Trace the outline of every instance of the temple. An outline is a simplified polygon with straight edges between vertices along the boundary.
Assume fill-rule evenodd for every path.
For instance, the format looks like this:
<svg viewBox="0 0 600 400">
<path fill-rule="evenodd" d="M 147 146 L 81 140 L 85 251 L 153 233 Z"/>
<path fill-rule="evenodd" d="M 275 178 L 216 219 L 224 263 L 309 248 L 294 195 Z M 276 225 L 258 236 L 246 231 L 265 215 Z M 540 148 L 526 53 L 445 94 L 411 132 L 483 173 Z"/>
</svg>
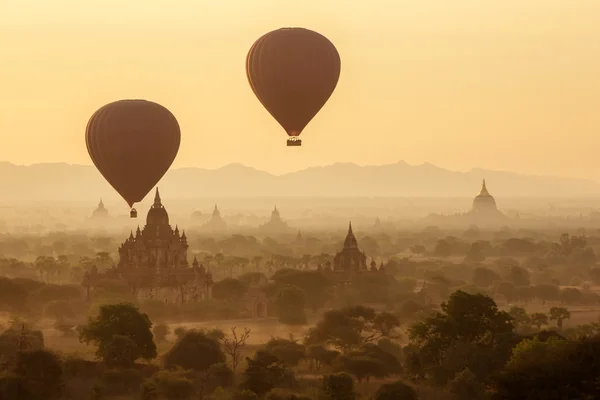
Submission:
<svg viewBox="0 0 600 400">
<path fill-rule="evenodd" d="M 123 242 L 119 249 L 119 260 L 117 266 L 101 274 L 94 268 L 85 274 L 83 284 L 88 290 L 88 299 L 91 289 L 101 286 L 103 282 L 109 282 L 113 280 L 125 281 L 134 295 L 141 301 L 146 300 L 157 300 L 166 302 L 183 303 L 212 298 L 212 276 L 195 258 L 190 269 L 187 258 L 188 244 L 185 232 L 180 233 L 178 227 L 173 230 L 169 223 L 169 216 L 162 202 L 157 188 L 154 202 L 147 215 L 146 224 L 143 229 L 138 228 L 135 234 L 131 232 L 129 238 Z"/>
<path fill-rule="evenodd" d="M 487 188 L 485 179 L 484 178 L 480 192 L 473 200 L 471 211 L 466 214 L 476 222 L 480 219 L 484 221 L 489 220 L 503 219 L 507 217 L 499 211 L 494 197 L 490 194 Z"/>
<path fill-rule="evenodd" d="M 510 222 L 510 218 L 499 210 L 495 200 L 488 190 L 485 179 L 482 183 L 481 189 L 478 195 L 474 197 L 471 208 L 468 212 L 460 213 L 456 213 L 451 215 L 435 214 L 431 214 L 424 219 L 424 222 L 430 225 L 451 227 L 455 228 L 475 225 L 480 227 L 483 226 L 490 228 L 491 227 L 503 226 Z"/>
<path fill-rule="evenodd" d="M 271 214 L 270 220 L 258 228 L 265 233 L 289 233 L 293 230 L 288 225 L 281 217 L 279 212 L 276 206 L 275 206 Z"/>
<path fill-rule="evenodd" d="M 338 253 L 336 255 L 334 259 L 334 264 L 333 271 L 352 272 L 359 272 L 368 270 L 366 259 L 366 255 L 359 249 L 357 240 L 352 230 L 352 226 L 350 222 L 347 235 L 344 242 L 343 249 Z"/>
<path fill-rule="evenodd" d="M 330 265 L 323 269 L 320 265 L 318 269 L 324 271 L 340 288 L 352 283 L 355 279 L 359 279 L 362 274 L 374 272 L 386 273 L 383 263 L 378 269 L 374 260 L 371 261 L 370 268 L 367 262 L 367 258 L 364 252 L 359 249 L 357 240 L 353 232 L 351 222 L 341 251 L 336 254 L 333 261 L 333 269 Z"/>
<path fill-rule="evenodd" d="M 486 185 L 485 178 L 482 183 L 482 187 L 479 194 L 474 198 L 471 213 L 483 213 L 485 214 L 490 213 L 494 213 L 498 211 L 496 203 L 494 198 L 489 192 Z"/>
<path fill-rule="evenodd" d="M 207 223 L 203 225 L 203 229 L 215 232 L 224 231 L 227 229 L 227 225 L 225 221 L 222 217 L 218 208 L 216 204 L 215 205 L 211 217 Z"/>
<path fill-rule="evenodd" d="M 101 198 L 100 201 L 97 207 L 93 212 L 92 214 L 92 218 L 96 219 L 107 218 L 109 215 L 108 211 L 105 207 L 103 202 Z"/>
</svg>

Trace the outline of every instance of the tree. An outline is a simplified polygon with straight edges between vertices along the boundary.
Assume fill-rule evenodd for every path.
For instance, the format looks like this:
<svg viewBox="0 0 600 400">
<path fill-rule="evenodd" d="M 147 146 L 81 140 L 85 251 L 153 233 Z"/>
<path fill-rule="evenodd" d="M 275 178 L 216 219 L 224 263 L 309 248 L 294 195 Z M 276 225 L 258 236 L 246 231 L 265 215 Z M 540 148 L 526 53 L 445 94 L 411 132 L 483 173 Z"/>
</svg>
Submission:
<svg viewBox="0 0 600 400">
<path fill-rule="evenodd" d="M 151 379 L 144 381 L 141 387 L 142 391 L 142 400 L 170 399 L 179 400 L 186 400 L 191 399 L 194 391 L 194 386 L 191 378 L 189 372 L 182 370 L 177 370 L 173 371 L 158 371 Z"/>
<path fill-rule="evenodd" d="M 125 336 L 131 339 L 135 345 L 133 353 L 134 360 L 141 358 L 148 360 L 156 358 L 157 351 L 151 330 L 152 324 L 147 314 L 140 312 L 134 305 L 126 303 L 121 303 L 117 304 L 105 305 L 100 307 L 99 316 L 90 318 L 88 324 L 80 331 L 80 341 L 87 343 L 93 342 L 98 346 L 97 357 L 103 357 L 106 353 L 106 348 L 113 340 L 113 336 Z"/>
<path fill-rule="evenodd" d="M 375 395 L 375 400 L 418 400 L 418 395 L 416 391 L 413 387 L 408 385 L 401 381 L 396 381 L 398 382 L 384 384 L 378 389 Z"/>
<path fill-rule="evenodd" d="M 304 310 L 305 304 L 305 295 L 301 288 L 294 286 L 284 286 L 277 291 L 275 298 L 275 306 L 279 322 L 288 325 L 301 325 L 306 323 L 306 315 Z"/>
<path fill-rule="evenodd" d="M 26 289 L 13 280 L 4 277 L 0 277 L 0 308 L 6 311 L 10 311 L 23 310 L 26 303 L 27 293 Z"/>
<path fill-rule="evenodd" d="M 18 352 L 14 373 L 23 379 L 21 381 L 31 399 L 48 400 L 61 399 L 64 388 L 64 381 L 62 368 L 60 360 L 55 354 L 44 350 L 37 350 L 33 351 Z"/>
<path fill-rule="evenodd" d="M 315 311 L 319 308 L 324 306 L 326 302 L 332 298 L 332 292 L 333 282 L 321 271 L 302 271 L 291 269 L 284 269 L 276 272 L 271 278 L 278 286 L 289 285 L 299 287 L 305 294 L 306 306 Z"/>
<path fill-rule="evenodd" d="M 360 383 L 365 378 L 368 382 L 370 377 L 376 377 L 381 378 L 401 373 L 401 368 L 400 363 L 396 357 L 382 349 L 377 345 L 370 343 L 363 346 L 360 350 L 350 352 L 342 357 L 341 360 L 344 370 L 355 376 Z"/>
<path fill-rule="evenodd" d="M 467 368 L 466 368 L 455 376 L 449 383 L 448 387 L 450 392 L 457 396 L 461 400 L 475 400 L 481 398 L 485 390 L 484 385 L 478 381 L 476 376 Z"/>
<path fill-rule="evenodd" d="M 221 339 L 223 346 L 224 352 L 231 358 L 232 368 L 233 372 L 235 373 L 239 364 L 241 360 L 241 349 L 245 346 L 246 342 L 250 335 L 250 329 L 244 327 L 244 333 L 238 337 L 236 331 L 236 327 L 231 328 L 232 336 L 233 337 L 229 338 L 224 335 Z"/>
<path fill-rule="evenodd" d="M 224 363 L 218 363 L 210 366 L 208 370 L 198 376 L 196 380 L 197 393 L 196 394 L 198 399 L 202 400 L 206 394 L 212 393 L 219 388 L 226 388 L 232 386 L 234 382 L 234 375 L 232 370 Z"/>
<path fill-rule="evenodd" d="M 514 326 L 518 329 L 523 327 L 529 325 L 531 321 L 529 316 L 526 312 L 524 308 L 514 306 L 508 311 L 509 315 L 513 318 L 513 322 Z"/>
<path fill-rule="evenodd" d="M 493 378 L 495 395 L 496 399 L 517 399 L 528 400 L 551 399 L 593 399 L 600 398 L 600 388 L 597 383 L 600 375 L 600 363 L 592 361 L 600 359 L 600 336 L 591 338 L 586 338 L 576 341 L 571 341 L 554 338 L 549 338 L 545 341 L 538 339 L 525 340 L 515 347 L 511 358 L 505 369 Z"/>
<path fill-rule="evenodd" d="M 322 389 L 328 399 L 335 400 L 355 400 L 357 397 L 354 388 L 354 382 L 351 376 L 344 373 L 339 373 L 341 374 L 327 375 L 323 377 L 322 385 Z"/>
<path fill-rule="evenodd" d="M 547 325 L 548 323 L 548 317 L 546 314 L 542 313 L 535 313 L 530 316 L 530 323 L 534 326 L 539 330 L 543 325 Z"/>
<path fill-rule="evenodd" d="M 357 355 L 351 355 L 347 356 L 343 356 L 341 359 L 344 371 L 352 374 L 360 384 L 363 380 L 369 381 L 370 377 L 374 376 L 382 378 L 386 376 L 385 371 L 385 367 L 381 361 L 368 357 Z"/>
<path fill-rule="evenodd" d="M 488 287 L 496 282 L 501 280 L 500 276 L 492 270 L 488 268 L 478 267 L 473 272 L 472 282 L 476 285 L 482 287 Z"/>
<path fill-rule="evenodd" d="M 479 243 L 476 242 L 472 244 L 470 249 L 466 256 L 466 260 L 472 262 L 478 263 L 484 261 L 486 257 L 485 256 L 483 252 Z"/>
<path fill-rule="evenodd" d="M 519 266 L 515 266 L 510 269 L 507 279 L 511 282 L 516 286 L 528 286 L 530 283 L 530 275 L 528 270 Z"/>
<path fill-rule="evenodd" d="M 495 292 L 500 295 L 504 296 L 507 302 L 512 302 L 518 299 L 518 294 L 517 290 L 512 282 L 504 281 L 497 284 Z"/>
<path fill-rule="evenodd" d="M 130 337 L 121 335 L 113 335 L 111 339 L 103 348 L 102 358 L 108 367 L 132 368 L 136 357 L 136 344 Z"/>
<path fill-rule="evenodd" d="M 399 320 L 392 314 L 385 312 L 377 313 L 372 308 L 361 306 L 350 307 L 339 310 L 332 310 L 325 313 L 322 320 L 317 323 L 317 325 L 309 330 L 306 340 L 306 344 L 326 344 L 344 351 L 346 351 L 360 347 L 367 343 L 375 342 L 384 337 L 394 338 L 397 334 L 396 330 L 400 325 Z"/>
<path fill-rule="evenodd" d="M 570 318 L 571 314 L 568 309 L 561 307 L 552 307 L 550 310 L 550 320 L 556 320 L 557 326 L 559 329 L 563 327 L 563 321 Z"/>
<path fill-rule="evenodd" d="M 274 338 L 265 344 L 265 350 L 276 356 L 280 360 L 288 367 L 295 367 L 306 355 L 306 349 L 304 345 L 298 343 L 292 339 L 286 339 Z"/>
<path fill-rule="evenodd" d="M 217 282 L 213 285 L 212 292 L 214 299 L 228 301 L 234 303 L 239 301 L 244 295 L 247 289 L 239 280 L 231 278 L 227 278 Z"/>
<path fill-rule="evenodd" d="M 546 301 L 554 301 L 559 299 L 560 293 L 560 289 L 557 285 L 549 284 L 539 284 L 533 287 L 534 296 L 541 300 Z"/>
<path fill-rule="evenodd" d="M 165 367 L 170 368 L 179 367 L 199 371 L 205 371 L 212 365 L 225 362 L 225 355 L 221 349 L 218 342 L 214 339 L 209 338 L 204 332 L 193 330 L 186 332 L 166 354 L 164 359 Z"/>
<path fill-rule="evenodd" d="M 244 373 L 241 388 L 249 390 L 253 392 L 260 397 L 267 393 L 272 389 L 282 384 L 290 377 L 289 373 L 283 366 L 280 360 L 273 355 L 263 350 L 258 350 L 252 358 L 247 358 L 248 366 Z"/>
<path fill-rule="evenodd" d="M 319 371 L 324 364 L 331 366 L 336 359 L 340 354 L 338 351 L 326 349 L 326 348 L 320 345 L 316 345 L 312 346 L 309 346 L 307 350 L 307 356 L 313 360 L 314 367 L 316 371 Z"/>
<path fill-rule="evenodd" d="M 409 336 L 412 342 L 418 349 L 418 362 L 424 374 L 430 375 L 443 385 L 457 373 L 468 367 L 472 371 L 481 379 L 502 367 L 508 359 L 514 340 L 512 317 L 507 313 L 499 310 L 495 302 L 489 297 L 479 294 L 469 294 L 460 290 L 451 295 L 448 301 L 441 304 L 442 311 L 414 324 L 409 330 Z"/>
</svg>

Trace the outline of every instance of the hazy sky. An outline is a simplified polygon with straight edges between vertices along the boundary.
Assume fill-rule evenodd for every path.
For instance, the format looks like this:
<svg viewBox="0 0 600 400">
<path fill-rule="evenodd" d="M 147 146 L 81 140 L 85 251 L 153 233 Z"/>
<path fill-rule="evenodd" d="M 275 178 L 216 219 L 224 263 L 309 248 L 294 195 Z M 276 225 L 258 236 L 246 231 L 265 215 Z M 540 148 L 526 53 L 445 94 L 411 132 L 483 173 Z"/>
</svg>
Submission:
<svg viewBox="0 0 600 400">
<path fill-rule="evenodd" d="M 336 162 L 379 164 L 405 160 L 410 163 L 430 162 L 447 168 L 463 170 L 478 167 L 600 179 L 600 0 L 300 0 L 0 0 L 0 160 L 26 164 L 40 162 L 91 163 L 85 147 L 84 132 L 89 115 L 105 103 L 124 98 L 143 98 L 163 104 L 175 114 L 182 128 L 182 144 L 174 166 L 216 167 L 236 161 L 276 173 Z M 343 61 L 339 85 L 328 103 L 304 131 L 302 148 L 287 148 L 285 133 L 255 98 L 245 76 L 245 57 L 254 40 L 268 31 L 287 26 L 301 26 L 321 32 L 336 45 Z"/>
</svg>

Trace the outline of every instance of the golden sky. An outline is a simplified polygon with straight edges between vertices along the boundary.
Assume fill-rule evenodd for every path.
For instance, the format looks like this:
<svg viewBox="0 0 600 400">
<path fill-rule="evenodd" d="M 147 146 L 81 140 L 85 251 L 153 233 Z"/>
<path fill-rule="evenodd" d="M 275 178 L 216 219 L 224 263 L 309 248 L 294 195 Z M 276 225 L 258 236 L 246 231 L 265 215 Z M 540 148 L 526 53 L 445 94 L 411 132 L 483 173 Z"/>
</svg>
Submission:
<svg viewBox="0 0 600 400">
<path fill-rule="evenodd" d="M 447 168 L 465 170 L 474 167 L 600 179 L 600 0 L 313 0 L 0 0 L 0 159 L 22 164 L 57 161 L 90 164 L 83 135 L 89 115 L 105 103 L 124 98 L 143 98 L 163 104 L 175 114 L 182 128 L 182 144 L 174 166 L 218 167 L 235 161 L 276 173 L 338 162 L 381 164 L 404 160 L 410 163 L 429 162 Z M 304 131 L 302 148 L 287 148 L 285 133 L 255 98 L 245 78 L 245 55 L 256 38 L 272 29 L 299 25 L 325 34 L 336 46 L 343 60 L 339 85 L 327 104 Z"/>
</svg>

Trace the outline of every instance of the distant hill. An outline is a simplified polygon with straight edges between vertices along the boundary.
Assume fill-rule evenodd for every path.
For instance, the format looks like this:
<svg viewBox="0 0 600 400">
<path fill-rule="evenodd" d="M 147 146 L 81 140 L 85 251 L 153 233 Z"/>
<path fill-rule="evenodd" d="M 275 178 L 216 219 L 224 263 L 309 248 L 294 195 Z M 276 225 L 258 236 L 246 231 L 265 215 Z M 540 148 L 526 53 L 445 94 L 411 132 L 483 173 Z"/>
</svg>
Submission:
<svg viewBox="0 0 600 400">
<path fill-rule="evenodd" d="M 278 176 L 238 164 L 232 164 L 213 170 L 198 168 L 182 168 L 169 171 L 159 185 L 162 192 L 173 198 L 274 197 L 288 196 L 315 197 L 469 197 L 478 194 L 482 178 L 486 179 L 490 192 L 497 197 L 579 197 L 600 195 L 600 184 L 589 180 L 525 175 L 509 172 L 474 169 L 466 173 L 447 170 L 427 163 L 420 165 L 410 165 L 404 162 L 394 164 L 375 166 L 360 166 L 353 164 L 335 164 L 328 166 L 311 168 Z M 20 166 L 0 161 L 0 198 L 1 202 L 37 201 L 95 201 L 99 198 L 116 199 L 115 193 L 93 166 L 73 165 L 61 163 Z"/>
</svg>

